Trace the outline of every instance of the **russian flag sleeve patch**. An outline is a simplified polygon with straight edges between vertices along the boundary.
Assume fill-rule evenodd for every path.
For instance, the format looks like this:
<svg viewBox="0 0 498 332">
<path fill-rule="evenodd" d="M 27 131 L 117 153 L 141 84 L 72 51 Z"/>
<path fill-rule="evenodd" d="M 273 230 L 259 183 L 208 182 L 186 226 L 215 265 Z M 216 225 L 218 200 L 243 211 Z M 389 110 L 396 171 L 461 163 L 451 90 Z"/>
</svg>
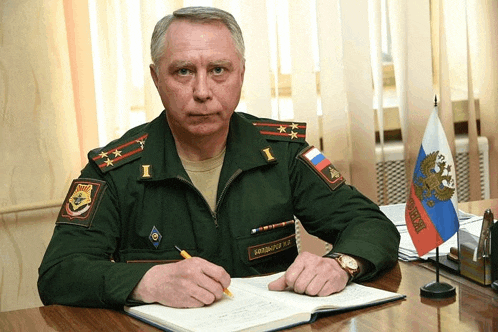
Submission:
<svg viewBox="0 0 498 332">
<path fill-rule="evenodd" d="M 298 157 L 306 163 L 332 190 L 334 190 L 346 181 L 343 176 L 339 172 L 323 154 L 315 147 L 311 146 L 299 154 Z"/>
</svg>

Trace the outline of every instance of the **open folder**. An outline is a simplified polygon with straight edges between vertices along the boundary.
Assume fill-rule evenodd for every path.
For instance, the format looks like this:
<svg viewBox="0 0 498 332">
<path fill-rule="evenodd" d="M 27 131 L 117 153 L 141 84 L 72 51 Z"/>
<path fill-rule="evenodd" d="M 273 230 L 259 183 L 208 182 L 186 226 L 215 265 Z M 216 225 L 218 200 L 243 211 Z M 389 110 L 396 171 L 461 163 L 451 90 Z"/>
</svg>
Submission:
<svg viewBox="0 0 498 332">
<path fill-rule="evenodd" d="M 157 304 L 150 304 L 124 308 L 125 312 L 132 316 L 164 330 L 185 331 L 219 332 L 224 331 L 267 331 L 280 329 L 314 321 L 318 313 L 351 310 L 379 304 L 403 298 L 406 296 L 400 294 L 352 283 L 347 286 L 343 291 L 326 297 L 315 297 L 299 294 L 289 291 L 276 292 L 268 290 L 268 283 L 278 278 L 284 272 L 268 276 L 248 278 L 232 278 L 230 289 L 234 294 L 234 298 L 225 297 L 209 306 L 198 308 L 183 309 L 167 307 Z"/>
</svg>

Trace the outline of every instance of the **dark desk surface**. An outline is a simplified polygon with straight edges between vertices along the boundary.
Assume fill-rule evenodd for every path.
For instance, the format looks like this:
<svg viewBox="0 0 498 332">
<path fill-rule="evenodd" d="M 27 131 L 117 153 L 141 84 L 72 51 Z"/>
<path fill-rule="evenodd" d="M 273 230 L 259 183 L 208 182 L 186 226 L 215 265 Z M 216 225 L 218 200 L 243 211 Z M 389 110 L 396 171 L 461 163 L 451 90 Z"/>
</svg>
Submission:
<svg viewBox="0 0 498 332">
<path fill-rule="evenodd" d="M 375 281 L 364 284 L 406 295 L 406 299 L 368 308 L 321 317 L 316 322 L 295 327 L 288 331 L 490 331 L 498 330 L 498 295 L 489 288 L 481 286 L 461 277 L 452 275 L 442 270 L 440 280 L 456 287 L 457 293 L 455 298 L 440 300 L 428 300 L 420 297 L 420 287 L 436 279 L 431 263 L 422 262 L 399 262 L 394 268 Z M 63 306 L 48 306 L 0 313 L 0 331 L 158 331 L 157 329 L 117 311 L 101 309 L 76 308 Z M 470 203 L 460 204 L 459 209 L 481 215 L 487 207 L 498 212 L 498 199 Z"/>
</svg>

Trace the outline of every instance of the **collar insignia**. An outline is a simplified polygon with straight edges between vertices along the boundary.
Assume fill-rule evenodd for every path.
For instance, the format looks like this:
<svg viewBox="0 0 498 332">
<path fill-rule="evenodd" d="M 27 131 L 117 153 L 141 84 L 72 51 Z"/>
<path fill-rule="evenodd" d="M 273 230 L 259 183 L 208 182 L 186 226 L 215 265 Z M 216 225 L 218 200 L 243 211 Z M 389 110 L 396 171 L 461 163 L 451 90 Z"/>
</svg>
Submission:
<svg viewBox="0 0 498 332">
<path fill-rule="evenodd" d="M 141 165 L 141 178 L 144 179 L 148 179 L 152 178 L 152 165 Z"/>
<path fill-rule="evenodd" d="M 268 163 L 272 163 L 277 161 L 276 157 L 274 155 L 272 150 L 270 146 L 267 147 L 261 150 L 261 152 L 263 156 Z"/>
</svg>

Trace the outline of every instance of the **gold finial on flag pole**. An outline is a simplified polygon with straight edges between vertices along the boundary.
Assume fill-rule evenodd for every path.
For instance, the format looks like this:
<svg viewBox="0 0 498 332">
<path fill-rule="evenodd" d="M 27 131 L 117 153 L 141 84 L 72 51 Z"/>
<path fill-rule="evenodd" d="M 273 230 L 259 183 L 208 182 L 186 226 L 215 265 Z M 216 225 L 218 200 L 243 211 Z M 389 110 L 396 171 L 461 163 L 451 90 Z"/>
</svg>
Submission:
<svg viewBox="0 0 498 332">
<path fill-rule="evenodd" d="M 436 108 L 437 104 L 437 95 L 435 95 L 434 101 L 434 105 Z"/>
</svg>

